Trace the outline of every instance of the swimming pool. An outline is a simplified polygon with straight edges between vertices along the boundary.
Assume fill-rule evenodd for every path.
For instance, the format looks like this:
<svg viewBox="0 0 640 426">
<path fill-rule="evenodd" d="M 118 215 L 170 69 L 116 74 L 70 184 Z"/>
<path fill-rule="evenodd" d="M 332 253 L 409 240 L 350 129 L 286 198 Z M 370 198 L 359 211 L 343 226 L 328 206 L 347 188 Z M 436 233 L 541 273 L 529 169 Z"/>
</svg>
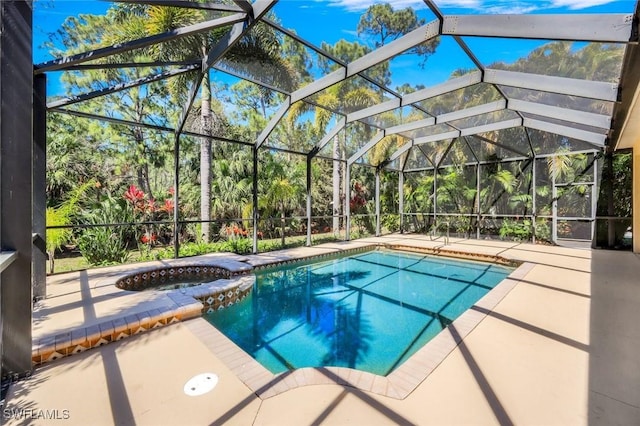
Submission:
<svg viewBox="0 0 640 426">
<path fill-rule="evenodd" d="M 336 366 L 352 368 L 386 376 L 507 276 L 513 268 L 480 262 L 455 260 L 433 256 L 385 250 L 376 250 L 312 264 L 297 264 L 263 270 L 256 274 L 256 283 L 250 295 L 232 307 L 206 315 L 208 321 L 273 373 L 305 367 Z"/>
</svg>

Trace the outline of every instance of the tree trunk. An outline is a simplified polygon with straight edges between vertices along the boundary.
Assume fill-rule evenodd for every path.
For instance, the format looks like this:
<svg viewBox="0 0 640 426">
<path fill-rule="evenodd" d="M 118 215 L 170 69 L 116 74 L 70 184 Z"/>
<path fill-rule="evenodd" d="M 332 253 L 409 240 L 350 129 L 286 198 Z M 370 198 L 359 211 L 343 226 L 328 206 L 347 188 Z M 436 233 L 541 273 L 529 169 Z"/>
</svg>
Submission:
<svg viewBox="0 0 640 426">
<path fill-rule="evenodd" d="M 136 159 L 137 163 L 135 167 L 136 171 L 138 187 L 147 195 L 150 200 L 154 198 L 152 193 L 149 179 L 148 162 L 146 156 L 150 155 L 146 151 L 144 143 L 144 133 L 141 128 L 137 127 L 134 130 L 134 137 L 136 145 L 136 152 L 139 157 Z M 142 122 L 142 117 L 138 119 Z"/>
<path fill-rule="evenodd" d="M 201 221 L 210 221 L 211 203 L 211 139 L 203 137 L 200 141 L 200 182 L 201 188 L 200 211 Z M 201 108 L 201 122 L 203 134 L 211 136 L 212 128 L 211 96 L 209 73 L 206 73 L 202 83 L 201 94 L 202 101 Z M 202 241 L 206 243 L 210 242 L 210 224 L 207 222 L 201 224 L 202 233 Z"/>
<path fill-rule="evenodd" d="M 284 249 L 285 243 L 285 231 L 286 225 L 284 208 L 282 208 L 281 213 L 281 244 Z"/>
<path fill-rule="evenodd" d="M 340 228 L 340 218 L 335 216 L 339 215 L 341 206 L 340 197 L 341 188 L 340 183 L 340 162 L 335 160 L 336 159 L 340 158 L 340 153 L 338 137 L 334 138 L 332 157 L 334 157 L 332 174 L 333 192 L 332 206 L 333 224 L 333 234 L 338 236 Z"/>
<path fill-rule="evenodd" d="M 48 253 L 49 261 L 49 270 L 50 274 L 53 274 L 55 269 L 55 257 L 54 259 L 55 253 L 55 249 L 51 251 L 46 252 Z"/>
</svg>

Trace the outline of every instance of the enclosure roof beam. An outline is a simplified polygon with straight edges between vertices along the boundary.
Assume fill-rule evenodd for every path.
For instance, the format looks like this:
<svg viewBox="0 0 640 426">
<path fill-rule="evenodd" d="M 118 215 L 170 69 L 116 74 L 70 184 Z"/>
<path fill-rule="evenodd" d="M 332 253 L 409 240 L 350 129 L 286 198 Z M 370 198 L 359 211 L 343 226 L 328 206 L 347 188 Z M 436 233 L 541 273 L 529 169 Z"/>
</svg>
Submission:
<svg viewBox="0 0 640 426">
<path fill-rule="evenodd" d="M 436 165 L 432 159 L 430 159 L 426 152 L 424 150 L 424 144 L 420 145 L 417 145 L 417 146 L 420 151 L 424 156 L 428 163 L 432 165 L 434 169 L 436 166 Z"/>
<path fill-rule="evenodd" d="M 332 55 L 301 37 L 294 32 L 287 29 L 267 18 L 263 18 L 262 22 L 283 33 L 310 49 L 317 53 L 317 54 L 326 58 L 345 68 L 349 65 L 336 56 Z M 388 87 L 381 84 L 367 75 L 366 73 L 360 71 L 357 75 L 366 80 L 373 85 L 390 94 L 399 99 L 402 97 L 400 95 Z"/>
<path fill-rule="evenodd" d="M 384 45 L 364 56 L 355 60 L 348 64 L 347 69 L 347 77 L 350 77 L 358 73 L 374 66 L 410 49 L 439 35 L 439 21 L 436 20 L 426 24 L 389 43 Z"/>
<path fill-rule="evenodd" d="M 262 87 L 276 92 L 281 94 L 290 95 L 290 93 L 284 90 L 274 86 L 267 83 L 261 82 L 249 76 L 245 76 L 232 70 L 227 69 L 221 67 L 217 65 L 213 65 L 212 68 L 225 74 L 244 80 Z"/>
<path fill-rule="evenodd" d="M 199 69 L 199 65 L 192 65 L 187 67 L 163 72 L 158 74 L 148 76 L 94 91 L 53 101 L 47 104 L 48 109 L 61 107 L 107 95 L 154 82 L 162 80 Z"/>
<path fill-rule="evenodd" d="M 123 125 L 134 127 L 139 127 L 166 132 L 175 133 L 175 129 L 170 127 L 151 124 L 142 122 L 138 122 L 110 117 L 79 111 L 71 110 L 60 108 L 55 108 L 50 110 L 50 112 L 59 113 L 85 118 L 98 120 Z M 247 146 L 253 146 L 253 143 L 217 136 L 206 135 L 194 132 L 184 131 L 181 134 L 188 136 L 197 137 L 202 137 L 210 139 Z"/>
<path fill-rule="evenodd" d="M 255 143 L 258 149 L 266 140 L 284 116 L 288 111 L 291 104 L 291 98 L 287 97 L 279 109 L 271 119 L 267 125 L 260 134 L 257 139 Z"/>
<path fill-rule="evenodd" d="M 451 79 L 441 84 L 432 87 L 419 90 L 403 96 L 400 100 L 394 99 L 366 108 L 353 112 L 347 115 L 347 122 L 351 122 L 375 115 L 381 113 L 391 111 L 397 108 L 418 102 L 463 88 L 474 85 L 482 81 L 482 73 L 479 71 L 475 71 L 463 76 Z"/>
<path fill-rule="evenodd" d="M 519 118 L 508 120 L 465 129 L 452 131 L 415 139 L 412 144 L 420 144 L 432 141 L 442 140 L 477 133 L 486 132 L 519 126 L 523 121 Z M 401 133 L 407 131 L 429 127 L 435 125 L 437 120 L 433 118 L 426 119 L 391 127 L 385 130 L 382 137 Z M 456 112 L 451 116 L 455 119 L 473 116 L 489 111 L 504 109 L 506 101 L 498 101 Z M 352 158 L 356 157 L 353 161 L 349 160 L 351 164 L 372 148 L 375 144 L 368 146 L 374 141 L 372 140 L 359 151 Z"/>
<path fill-rule="evenodd" d="M 436 122 L 436 118 L 432 117 L 424 119 L 402 124 L 390 127 L 386 129 L 387 135 L 396 134 L 408 131 L 416 130 L 434 125 Z"/>
<path fill-rule="evenodd" d="M 603 147 L 606 141 L 607 135 L 603 134 L 595 133 L 583 130 L 552 123 L 540 120 L 525 118 L 523 125 L 526 127 L 560 135 L 575 139 L 582 140 L 598 147 Z"/>
<path fill-rule="evenodd" d="M 508 109 L 561 120 L 605 129 L 610 129 L 611 125 L 611 117 L 607 115 L 592 113 L 570 109 L 546 105 L 538 103 L 525 101 L 514 99 L 510 99 L 508 105 Z"/>
<path fill-rule="evenodd" d="M 409 142 L 399 148 L 388 158 L 388 162 L 392 162 L 398 158 L 414 146 L 413 140 Z"/>
<path fill-rule="evenodd" d="M 401 105 L 403 106 L 415 103 L 437 96 L 458 90 L 482 82 L 482 71 L 474 71 L 459 77 L 451 79 L 445 82 L 432 87 L 423 89 L 407 94 L 403 96 Z"/>
<path fill-rule="evenodd" d="M 337 123 L 318 143 L 314 148 L 310 154 L 312 157 L 316 155 L 311 153 L 316 153 L 321 151 L 346 125 L 346 117 L 341 117 L 337 122 Z"/>
<path fill-rule="evenodd" d="M 473 156 L 477 163 L 481 162 L 480 161 L 479 157 L 477 156 L 474 150 L 469 143 L 468 139 L 465 135 L 464 137 L 461 137 L 464 142 Z"/>
<path fill-rule="evenodd" d="M 189 89 L 189 92 L 187 96 L 188 102 L 184 105 L 175 130 L 177 137 L 182 133 L 188 117 L 189 112 L 197 95 L 203 79 L 204 73 L 200 69 L 197 76 L 194 79 L 192 84 Z"/>
<path fill-rule="evenodd" d="M 250 2 L 246 0 L 233 0 L 233 1 L 239 8 L 250 16 L 252 16 L 253 12 L 253 10 L 252 6 Z"/>
<path fill-rule="evenodd" d="M 506 106 L 506 100 L 502 99 L 497 101 L 484 104 L 473 107 L 458 110 L 437 116 L 435 122 L 438 124 L 446 123 L 448 122 L 483 114 L 504 110 Z"/>
<path fill-rule="evenodd" d="M 456 138 L 454 138 L 450 142 L 440 158 L 437 162 L 436 168 L 440 168 L 441 165 L 444 160 L 448 155 L 456 140 Z M 423 153 L 424 155 L 424 151 L 422 151 Z M 426 158 L 426 153 L 425 156 Z"/>
<path fill-rule="evenodd" d="M 442 140 L 446 140 L 459 137 L 462 133 L 458 130 L 453 130 L 455 131 L 450 131 L 432 135 L 427 136 L 414 139 L 413 143 L 416 145 L 425 144 L 425 143 L 441 141 Z"/>
<path fill-rule="evenodd" d="M 119 3 L 125 3 L 144 4 L 152 6 L 161 6 L 182 8 L 199 9 L 216 11 L 227 12 L 243 12 L 243 9 L 237 6 L 211 2 L 196 2 L 188 0 L 110 0 Z"/>
<path fill-rule="evenodd" d="M 391 111 L 400 107 L 401 105 L 401 100 L 396 98 L 362 109 L 355 111 L 351 113 L 347 114 L 347 121 L 348 123 L 352 122 L 375 115 L 386 112 Z"/>
<path fill-rule="evenodd" d="M 49 108 L 49 112 L 59 113 L 90 119 L 94 119 L 111 123 L 135 127 L 147 128 L 164 132 L 174 132 L 174 129 L 170 127 L 157 125 L 141 122 L 137 122 L 94 114 L 80 111 L 70 110 L 58 107 Z"/>
<path fill-rule="evenodd" d="M 474 166 L 478 164 L 483 165 L 493 164 L 498 163 L 504 163 L 522 161 L 530 161 L 534 158 L 529 156 L 525 156 L 523 157 L 511 157 L 503 159 L 491 161 L 481 161 L 467 162 L 455 165 L 445 165 L 440 167 L 443 168 L 459 166 Z M 600 151 L 595 148 L 591 150 L 586 150 L 576 151 L 569 153 L 569 155 L 588 154 L 595 154 Z M 436 167 L 430 166 L 432 167 L 419 168 L 404 170 L 405 173 L 419 172 L 424 171 L 431 171 Z M 536 156 L 537 159 L 545 158 L 554 157 L 561 154 L 541 154 Z"/>
<path fill-rule="evenodd" d="M 113 63 L 80 64 L 71 66 L 65 68 L 66 71 L 83 70 L 121 69 L 130 68 L 143 68 L 173 66 L 186 66 L 200 64 L 200 59 L 195 60 L 173 61 L 157 61 L 135 62 Z"/>
<path fill-rule="evenodd" d="M 494 37 L 554 40 L 561 40 L 595 42 L 626 43 L 633 41 L 633 14 L 591 14 L 569 15 L 558 14 L 538 15 L 503 15 L 452 15 L 444 16 L 442 35 Z"/>
<path fill-rule="evenodd" d="M 435 3 L 431 0 L 422 0 L 431 11 L 438 19 L 439 21 L 443 21 L 444 20 L 444 16 L 440 10 Z"/>
<path fill-rule="evenodd" d="M 470 135 L 470 137 L 473 137 L 481 140 L 485 142 L 498 147 L 509 151 L 519 155 L 520 156 L 525 157 L 529 157 L 533 155 L 530 153 L 526 153 L 515 148 L 510 147 L 504 144 L 490 139 L 485 137 L 478 134 L 474 134 L 476 135 Z"/>
<path fill-rule="evenodd" d="M 561 77 L 541 75 L 528 73 L 490 69 L 486 69 L 483 81 L 488 83 L 535 90 L 581 97 L 606 101 L 617 101 L 618 95 L 618 85 L 613 83 L 585 80 Z"/>
<path fill-rule="evenodd" d="M 343 80 L 389 59 L 438 35 L 438 21 L 433 21 L 375 50 L 348 64 L 346 68 L 342 68 L 335 71 L 314 81 L 314 82 L 293 92 L 291 102 L 294 103 L 305 98 L 321 91 Z"/>
<path fill-rule="evenodd" d="M 343 81 L 346 77 L 346 68 L 340 68 L 293 92 L 291 95 L 292 104 L 296 102 L 321 91 L 339 82 Z"/>
<path fill-rule="evenodd" d="M 256 0 L 252 6 L 252 13 L 243 15 L 248 19 L 235 23 L 232 27 L 209 51 L 206 57 L 202 59 L 202 67 L 199 77 L 194 81 L 189 94 L 188 101 L 184 107 L 176 128 L 177 134 L 181 133 L 184 127 L 187 118 L 202 82 L 205 75 L 209 70 L 209 68 L 213 66 L 246 34 L 252 29 L 256 22 L 266 14 L 275 4 L 277 0 Z"/>
<path fill-rule="evenodd" d="M 519 118 L 514 119 L 506 120 L 473 127 L 460 129 L 461 136 L 465 136 L 488 132 L 505 129 L 521 126 L 523 121 Z"/>
<path fill-rule="evenodd" d="M 47 71 L 62 70 L 69 66 L 91 61 L 108 56 L 122 53 L 191 35 L 209 31 L 213 29 L 227 26 L 241 22 L 246 19 L 246 14 L 242 13 L 239 13 L 180 28 L 163 33 L 141 38 L 135 40 L 93 50 L 65 57 L 59 58 L 39 64 L 34 66 L 34 73 L 39 74 Z"/>
<path fill-rule="evenodd" d="M 363 156 L 379 142 L 385 137 L 385 131 L 379 131 L 375 136 L 348 159 L 347 164 L 350 166 Z"/>
<path fill-rule="evenodd" d="M 396 126 L 390 127 L 386 129 L 386 135 L 396 134 L 408 131 L 426 128 L 439 124 L 443 124 L 454 120 L 471 117 L 490 112 L 503 110 L 506 104 L 506 100 L 497 101 L 441 115 L 434 118 L 429 118 L 403 124 Z M 522 119 L 518 118 L 511 121 L 517 125 L 520 125 Z M 466 135 L 465 130 L 462 135 Z M 421 140 L 421 138 L 417 138 L 416 140 Z M 474 127 L 470 129 L 476 129 Z"/>
</svg>

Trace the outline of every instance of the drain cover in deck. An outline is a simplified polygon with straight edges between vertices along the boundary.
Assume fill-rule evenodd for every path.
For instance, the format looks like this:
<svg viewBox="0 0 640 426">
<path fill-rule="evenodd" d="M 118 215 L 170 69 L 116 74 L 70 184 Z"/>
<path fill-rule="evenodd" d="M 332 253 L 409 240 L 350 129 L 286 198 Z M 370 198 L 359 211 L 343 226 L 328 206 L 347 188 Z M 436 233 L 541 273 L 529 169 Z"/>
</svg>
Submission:
<svg viewBox="0 0 640 426">
<path fill-rule="evenodd" d="M 192 396 L 197 396 L 202 395 L 209 392 L 215 388 L 219 380 L 217 375 L 212 373 L 204 373 L 196 376 L 192 378 L 185 384 L 184 389 L 185 394 Z"/>
</svg>

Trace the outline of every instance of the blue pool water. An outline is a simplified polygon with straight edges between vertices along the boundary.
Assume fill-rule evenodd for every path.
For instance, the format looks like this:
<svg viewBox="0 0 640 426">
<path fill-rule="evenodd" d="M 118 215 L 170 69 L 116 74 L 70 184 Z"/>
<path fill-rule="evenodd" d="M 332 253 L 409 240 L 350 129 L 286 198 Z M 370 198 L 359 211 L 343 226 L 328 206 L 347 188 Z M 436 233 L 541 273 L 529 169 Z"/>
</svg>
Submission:
<svg viewBox="0 0 640 426">
<path fill-rule="evenodd" d="M 506 277 L 512 269 L 488 263 L 463 261 L 394 251 L 378 250 L 311 264 L 300 264 L 264 270 L 258 273 L 255 287 L 249 296 L 235 306 L 206 315 L 206 319 L 273 373 L 304 367 L 337 366 L 354 368 L 382 375 L 387 375 Z"/>
</svg>

